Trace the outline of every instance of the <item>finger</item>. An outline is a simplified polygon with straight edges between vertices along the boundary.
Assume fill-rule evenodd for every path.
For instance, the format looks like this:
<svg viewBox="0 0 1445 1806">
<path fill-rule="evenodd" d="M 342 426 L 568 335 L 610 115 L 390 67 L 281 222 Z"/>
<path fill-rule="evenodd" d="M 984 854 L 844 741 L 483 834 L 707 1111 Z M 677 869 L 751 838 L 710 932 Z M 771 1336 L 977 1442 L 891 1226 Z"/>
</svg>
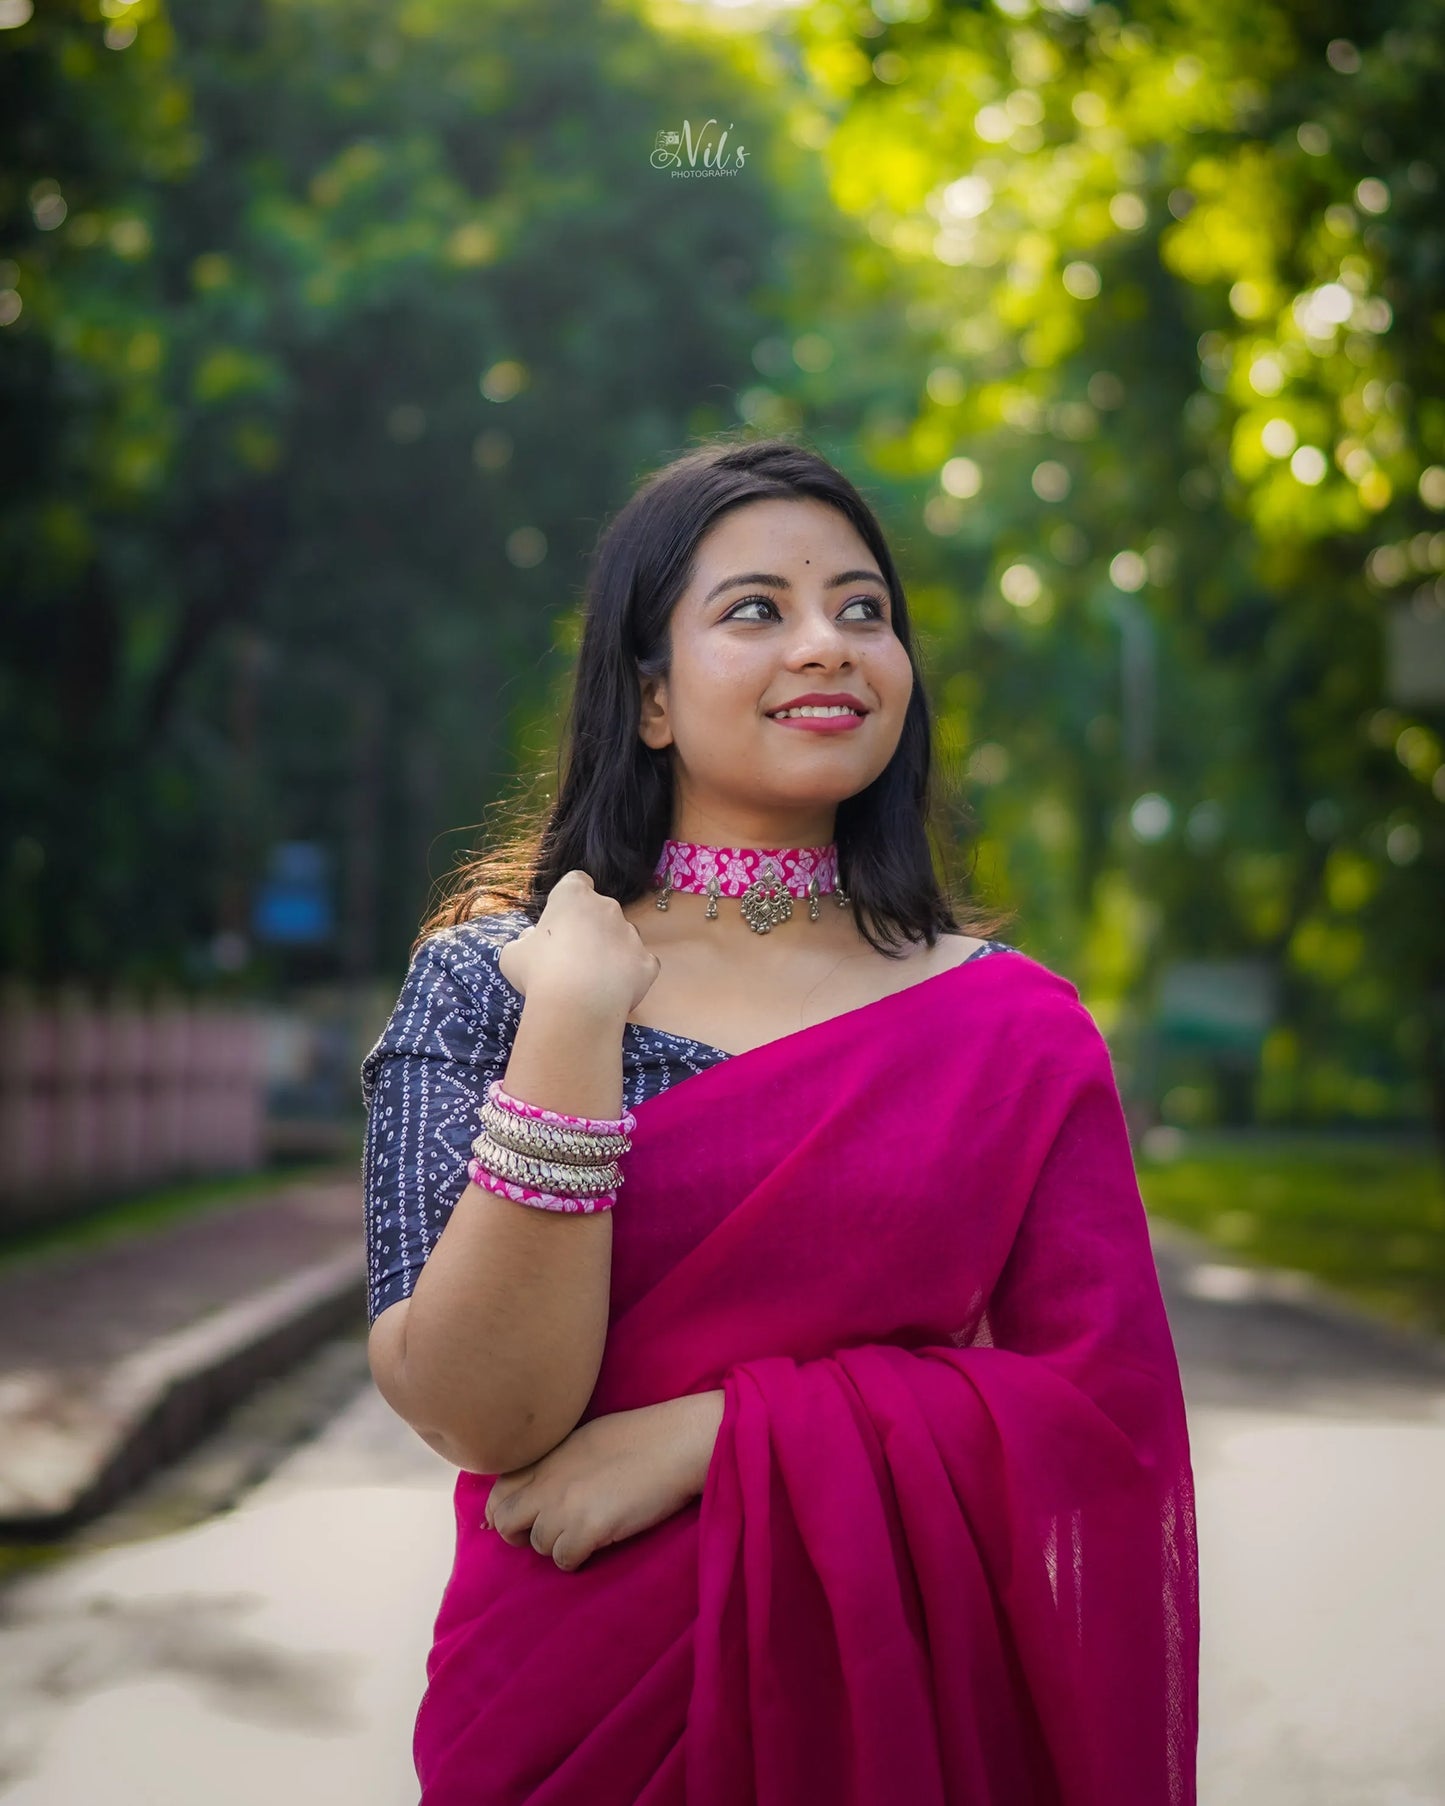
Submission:
<svg viewBox="0 0 1445 1806">
<path fill-rule="evenodd" d="M 520 1546 L 527 1541 L 533 1521 L 533 1516 L 513 1498 L 503 1500 L 491 1512 L 491 1528 L 507 1542 L 513 1546 Z"/>
<path fill-rule="evenodd" d="M 540 1464 L 529 1464 L 525 1466 L 508 1470 L 497 1476 L 489 1494 L 489 1504 L 495 1501 L 503 1505 L 517 1501 L 537 1477 Z"/>
<path fill-rule="evenodd" d="M 584 1543 L 575 1532 L 564 1530 L 553 1542 L 551 1553 L 553 1562 L 559 1570 L 570 1571 L 581 1565 L 590 1552 Z"/>
</svg>

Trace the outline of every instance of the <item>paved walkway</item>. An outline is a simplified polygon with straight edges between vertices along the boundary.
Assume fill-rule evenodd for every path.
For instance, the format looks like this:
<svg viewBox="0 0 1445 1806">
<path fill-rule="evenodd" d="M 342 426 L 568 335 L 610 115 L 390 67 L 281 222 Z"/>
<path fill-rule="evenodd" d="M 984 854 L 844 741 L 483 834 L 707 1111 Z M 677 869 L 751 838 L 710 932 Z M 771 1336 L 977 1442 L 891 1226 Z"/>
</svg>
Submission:
<svg viewBox="0 0 1445 1806">
<path fill-rule="evenodd" d="M 1200 1806 L 1445 1806 L 1445 1561 L 1441 1561 L 1439 1523 L 1445 1491 L 1445 1343 L 1398 1334 L 1324 1295 L 1303 1277 L 1223 1260 L 1199 1239 L 1157 1222 L 1151 1226 L 1189 1407 L 1201 1561 Z"/>
<path fill-rule="evenodd" d="M 416 1806 L 409 1745 L 432 1617 L 450 1565 L 450 1470 L 367 1389 L 235 1510 L 185 1532 L 70 1559 L 10 1590 L 0 1622 L 0 1795 L 2 1806 L 291 1806 L 315 1799 L 357 1806 Z M 1157 1224 L 1156 1246 L 1189 1399 L 1199 1505 L 1204 1618 L 1200 1806 L 1445 1806 L 1445 1732 L 1438 1677 L 1445 1672 L 1445 1564 L 1439 1559 L 1439 1502 L 1445 1495 L 1445 1365 L 1438 1356 L 1314 1305 L 1297 1283 L 1218 1261 Z"/>
<path fill-rule="evenodd" d="M 8 1262 L 0 1270 L 0 1533 L 52 1534 L 94 1515 L 198 1436 L 235 1400 L 333 1330 L 364 1321 L 364 1251 L 355 1164 L 256 1194 L 210 1204 L 160 1228 Z"/>
</svg>

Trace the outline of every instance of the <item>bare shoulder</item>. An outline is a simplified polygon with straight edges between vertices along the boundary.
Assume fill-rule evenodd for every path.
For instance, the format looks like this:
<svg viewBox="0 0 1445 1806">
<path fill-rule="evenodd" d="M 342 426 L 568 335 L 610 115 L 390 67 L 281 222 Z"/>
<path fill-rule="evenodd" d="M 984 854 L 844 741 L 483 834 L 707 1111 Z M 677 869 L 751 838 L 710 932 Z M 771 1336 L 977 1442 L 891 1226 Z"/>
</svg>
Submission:
<svg viewBox="0 0 1445 1806">
<path fill-rule="evenodd" d="M 989 943 L 978 937 L 952 932 L 941 932 L 933 948 L 919 946 L 914 956 L 923 961 L 929 970 L 941 972 L 963 963 Z"/>
</svg>

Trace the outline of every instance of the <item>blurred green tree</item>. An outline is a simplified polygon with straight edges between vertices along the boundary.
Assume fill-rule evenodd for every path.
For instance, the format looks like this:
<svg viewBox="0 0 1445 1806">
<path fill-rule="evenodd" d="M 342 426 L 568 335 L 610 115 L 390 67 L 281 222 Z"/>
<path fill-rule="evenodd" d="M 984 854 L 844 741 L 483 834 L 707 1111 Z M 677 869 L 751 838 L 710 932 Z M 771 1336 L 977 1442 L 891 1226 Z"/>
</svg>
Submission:
<svg viewBox="0 0 1445 1806">
<path fill-rule="evenodd" d="M 1438 99 L 1445 41 L 1442 0 L 1370 6 L 997 0 L 990 6 L 884 0 L 862 9 L 824 2 L 788 22 L 807 97 L 800 127 L 826 156 L 834 201 L 861 224 L 850 294 L 892 284 L 900 349 L 861 426 L 872 465 L 912 493 L 920 608 L 930 626 L 946 741 L 965 758 L 989 835 L 984 862 L 1110 1010 L 1147 1001 L 1161 969 L 1177 956 L 1254 952 L 1283 977 L 1283 1020 L 1264 1046 L 1263 1104 L 1282 1116 L 1397 1114 L 1412 1085 L 1445 1138 L 1444 697 L 1422 668 L 1445 634 L 1445 339 L 1440 316 L 1445 240 L 1436 182 L 1445 136 Z M 807 322 L 846 361 L 851 320 L 825 301 Z"/>
<path fill-rule="evenodd" d="M 1083 975 L 1111 1030 L 1142 1022 L 1161 975 L 1177 957 L 1257 955 L 1285 985 L 1255 1101 L 1277 1117 L 1390 1115 L 1418 1099 L 1445 1133 L 1445 941 L 1440 934 L 1445 718 L 1429 667 L 1445 620 L 1445 457 L 1438 109 L 1445 0 L 1304 9 L 1281 0 L 818 4 L 730 35 L 694 8 L 416 4 L 200 1 L 170 20 L 158 0 L 7 0 L 0 40 L 0 403 L 28 429 L 0 451 L 0 553 L 6 569 L 0 924 L 6 966 L 33 974 L 202 975 L 217 926 L 244 934 L 252 887 L 275 840 L 322 840 L 342 881 L 344 970 L 395 960 L 414 927 L 433 840 L 480 811 L 554 707 L 550 676 L 595 524 L 667 449 L 738 416 L 764 431 L 802 428 L 873 493 L 908 569 L 939 707 L 942 751 L 983 815 L 985 878 L 1026 912 L 1032 945 Z M 655 134 L 684 111 L 724 118 L 755 147 L 747 182 L 671 183 L 647 162 Z"/>
<path fill-rule="evenodd" d="M 0 537 L 9 576 L 0 746 L 8 822 L 0 915 L 5 966 L 38 977 L 205 977 L 211 946 L 237 960 L 256 880 L 277 840 L 320 840 L 339 878 L 342 944 L 320 969 L 362 973 L 399 958 L 416 926 L 432 843 L 448 825 L 477 820 L 513 766 L 516 726 L 546 704 L 549 658 L 599 520 L 657 454 L 734 419 L 730 402 L 774 310 L 758 301 L 787 204 L 751 169 L 727 183 L 672 181 L 648 162 L 658 130 L 680 124 L 680 95 L 735 123 L 734 142 L 767 132 L 737 70 L 708 46 L 661 38 L 623 8 L 600 11 L 577 0 L 497 4 L 197 4 L 168 16 L 159 0 L 64 0 L 1 33 L 0 256 L 20 310 L 0 332 L 4 407 L 28 428 L 7 454 Z"/>
</svg>

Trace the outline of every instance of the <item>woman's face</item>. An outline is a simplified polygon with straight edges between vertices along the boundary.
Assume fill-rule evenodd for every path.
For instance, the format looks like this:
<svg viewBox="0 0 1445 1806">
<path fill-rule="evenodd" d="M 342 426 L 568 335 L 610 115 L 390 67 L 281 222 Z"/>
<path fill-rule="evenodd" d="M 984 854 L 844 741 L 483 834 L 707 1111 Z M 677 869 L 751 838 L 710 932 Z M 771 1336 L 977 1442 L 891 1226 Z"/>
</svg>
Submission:
<svg viewBox="0 0 1445 1806">
<path fill-rule="evenodd" d="M 872 554 L 843 514 L 816 499 L 770 498 L 735 507 L 720 519 L 699 544 L 693 577 L 671 616 L 671 667 L 667 677 L 642 679 L 641 735 L 650 747 L 673 747 L 677 818 L 674 833 L 719 844 L 784 844 L 777 834 L 794 835 L 785 844 L 812 844 L 830 839 L 836 803 L 862 790 L 885 768 L 899 741 L 914 680 L 908 655 L 894 633 L 888 588 Z M 814 694 L 840 700 L 848 712 L 830 717 L 784 720 L 777 712 Z"/>
</svg>

